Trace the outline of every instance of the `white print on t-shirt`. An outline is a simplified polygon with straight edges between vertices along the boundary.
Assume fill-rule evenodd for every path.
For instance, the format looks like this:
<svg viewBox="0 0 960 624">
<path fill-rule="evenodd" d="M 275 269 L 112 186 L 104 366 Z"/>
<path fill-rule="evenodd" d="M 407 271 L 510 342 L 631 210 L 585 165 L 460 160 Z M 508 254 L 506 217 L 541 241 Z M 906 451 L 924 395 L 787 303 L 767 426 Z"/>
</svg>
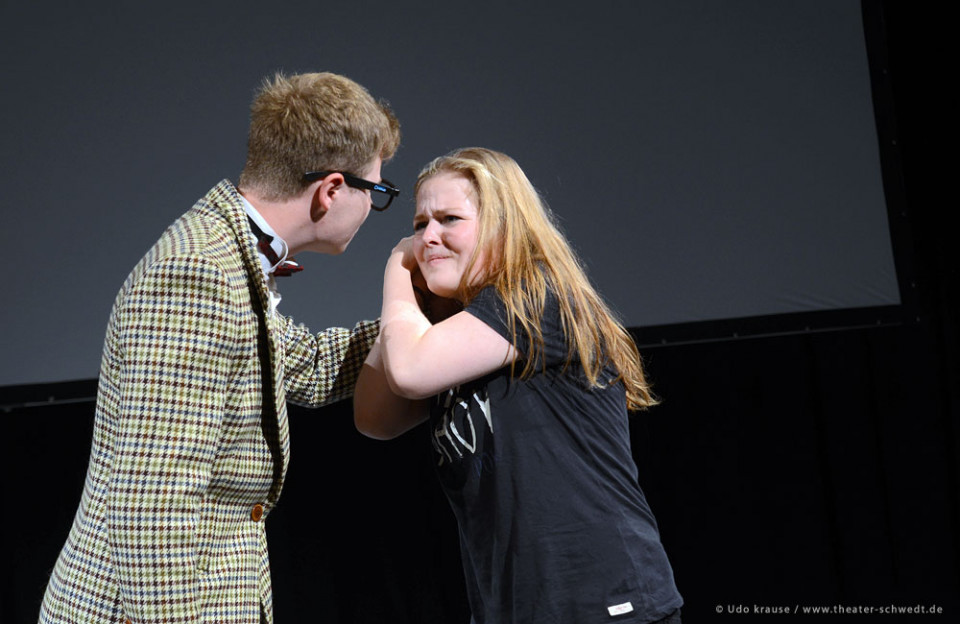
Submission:
<svg viewBox="0 0 960 624">
<path fill-rule="evenodd" d="M 608 610 L 610 616 L 614 616 L 623 614 L 628 613 L 633 611 L 633 607 L 631 602 L 627 602 L 616 605 L 610 606 L 609 605 Z"/>
<path fill-rule="evenodd" d="M 468 397 L 460 396 L 460 385 L 446 392 L 441 400 L 443 415 L 434 430 L 434 445 L 440 455 L 439 465 L 443 465 L 444 461 L 452 462 L 455 454 L 457 459 L 462 459 L 467 451 L 473 455 L 476 451 L 477 435 L 472 416 L 471 402 L 475 402 L 484 416 L 491 433 L 493 429 L 489 399 L 486 389 L 482 388 L 474 392 Z"/>
</svg>

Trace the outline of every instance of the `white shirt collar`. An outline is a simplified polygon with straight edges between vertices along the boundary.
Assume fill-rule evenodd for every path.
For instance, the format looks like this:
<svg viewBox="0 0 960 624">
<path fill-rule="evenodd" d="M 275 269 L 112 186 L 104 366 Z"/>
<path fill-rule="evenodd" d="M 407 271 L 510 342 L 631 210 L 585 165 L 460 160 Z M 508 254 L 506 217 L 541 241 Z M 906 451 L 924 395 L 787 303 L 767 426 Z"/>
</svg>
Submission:
<svg viewBox="0 0 960 624">
<path fill-rule="evenodd" d="M 263 232 L 274 238 L 270 245 L 276 253 L 279 259 L 277 263 L 271 263 L 269 259 L 257 248 L 260 259 L 262 269 L 265 275 L 269 276 L 274 270 L 278 264 L 286 260 L 289 253 L 289 249 L 286 243 L 270 226 L 267 222 L 257 210 L 246 198 L 241 195 L 240 197 L 246 214 L 252 219 Z M 251 238 L 258 243 L 256 235 L 251 230 Z"/>
<path fill-rule="evenodd" d="M 270 245 L 274 250 L 279 258 L 276 264 L 272 263 L 259 248 L 257 235 L 251 230 L 249 236 L 257 250 L 263 275 L 268 292 L 271 314 L 275 313 L 282 297 L 277 288 L 273 272 L 277 265 L 288 257 L 289 249 L 286 243 L 271 227 L 251 203 L 244 196 L 240 196 L 245 212 L 257 225 L 265 233 L 273 237 Z"/>
</svg>

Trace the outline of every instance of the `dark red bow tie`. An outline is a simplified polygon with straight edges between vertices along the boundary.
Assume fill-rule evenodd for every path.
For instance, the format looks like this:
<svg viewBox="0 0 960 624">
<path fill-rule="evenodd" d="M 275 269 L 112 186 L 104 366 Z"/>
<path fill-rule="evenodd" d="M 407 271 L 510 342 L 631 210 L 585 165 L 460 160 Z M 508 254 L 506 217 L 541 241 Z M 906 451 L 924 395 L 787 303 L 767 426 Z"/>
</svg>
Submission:
<svg viewBox="0 0 960 624">
<path fill-rule="evenodd" d="M 271 245 L 274 237 L 264 232 L 256 223 L 252 218 L 248 217 L 251 228 L 258 240 L 257 246 L 260 252 L 264 254 L 273 267 L 270 273 L 275 276 L 289 276 L 303 270 L 303 266 L 290 257 L 282 261 L 280 259 L 276 252 Z"/>
</svg>

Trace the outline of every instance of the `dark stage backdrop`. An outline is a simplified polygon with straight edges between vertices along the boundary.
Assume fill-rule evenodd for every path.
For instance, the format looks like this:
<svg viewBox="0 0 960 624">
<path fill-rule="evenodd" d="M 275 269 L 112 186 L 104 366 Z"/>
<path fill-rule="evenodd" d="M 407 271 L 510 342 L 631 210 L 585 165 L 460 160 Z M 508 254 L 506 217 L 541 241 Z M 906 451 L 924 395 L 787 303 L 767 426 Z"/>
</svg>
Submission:
<svg viewBox="0 0 960 624">
<path fill-rule="evenodd" d="M 954 242 L 935 157 L 949 147 L 930 105 L 945 98 L 936 73 L 948 51 L 939 26 L 948 20 L 914 4 L 889 1 L 880 33 L 889 39 L 891 57 L 884 73 L 894 87 L 899 165 L 892 173 L 907 189 L 895 211 L 909 227 L 909 255 L 897 260 L 912 266 L 910 318 L 884 327 L 647 347 L 644 351 L 662 406 L 632 420 L 633 452 L 686 601 L 685 623 L 736 621 L 953 622 L 960 613 L 960 346 L 957 321 L 960 308 L 960 254 Z M 418 429 L 388 444 L 365 439 L 352 428 L 349 402 L 316 411 L 291 410 L 292 453 L 288 486 L 268 525 L 278 621 L 359 624 L 467 624 L 458 557 L 455 523 L 437 486 L 425 432 Z M 7 478 L 1 548 L 8 558 L 0 584 L 0 623 L 34 623 L 48 573 L 66 536 L 81 492 L 91 433 L 93 380 L 1 388 L 0 466 Z M 862 614 L 867 609 L 942 608 L 941 615 Z M 833 617 L 803 613 L 813 607 L 859 609 L 862 613 Z M 756 608 L 799 610 L 796 615 L 775 617 L 754 614 Z M 46 403 L 47 397 L 72 397 L 78 402 Z"/>
<path fill-rule="evenodd" d="M 544 194 L 587 263 L 592 279 L 632 327 L 776 314 L 897 305 L 900 301 L 886 214 L 859 0 L 653 0 L 543 3 L 495 0 L 467 5 L 362 1 L 338 5 L 305 1 L 255 2 L 71 3 L 42 1 L 0 3 L 0 64 L 5 85 L 0 114 L 6 122 L 0 153 L 7 291 L 18 301 L 0 311 L 5 334 L 0 385 L 52 382 L 96 377 L 103 332 L 114 296 L 133 265 L 166 227 L 221 178 L 236 178 L 243 165 L 249 102 L 261 78 L 276 71 L 330 70 L 349 75 L 392 103 L 404 125 L 404 144 L 384 173 L 406 192 L 387 214 L 373 214 L 343 257 L 302 257 L 309 270 L 284 286 L 284 312 L 311 326 L 341 325 L 378 315 L 383 261 L 398 238 L 411 230 L 411 185 L 424 162 L 457 146 L 480 144 L 514 155 Z"/>
<path fill-rule="evenodd" d="M 733 621 L 768 622 L 774 619 L 727 612 L 738 607 L 874 607 L 942 607 L 946 615 L 906 619 L 876 614 L 844 616 L 858 622 L 953 622 L 960 613 L 960 546 L 958 542 L 957 387 L 941 369 L 943 332 L 927 322 L 906 326 L 651 348 L 645 353 L 663 405 L 632 420 L 632 442 L 642 484 L 655 513 L 685 601 L 683 617 L 688 624 Z M 354 430 L 349 402 L 320 410 L 291 409 L 292 452 L 287 486 L 267 525 L 277 621 L 345 624 L 464 624 L 468 622 L 455 521 L 435 477 L 427 430 L 419 428 L 390 443 L 366 439 Z M 64 540 L 82 488 L 92 424 L 92 403 L 71 406 L 37 407 L 7 414 L 3 432 L 11 444 L 3 458 L 9 479 L 3 547 L 9 559 L 0 588 L 0 621 L 12 624 L 35 622 L 48 573 Z M 790 615 L 788 620 L 815 623 L 838 620 Z"/>
</svg>

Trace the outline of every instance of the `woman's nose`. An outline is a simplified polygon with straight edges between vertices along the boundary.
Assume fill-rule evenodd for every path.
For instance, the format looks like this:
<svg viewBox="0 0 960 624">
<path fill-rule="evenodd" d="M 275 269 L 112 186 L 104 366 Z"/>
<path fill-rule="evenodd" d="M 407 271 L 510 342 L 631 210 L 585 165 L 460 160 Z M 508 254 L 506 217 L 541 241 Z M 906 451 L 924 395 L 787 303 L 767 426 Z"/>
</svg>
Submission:
<svg viewBox="0 0 960 624">
<path fill-rule="evenodd" d="M 439 224 L 434 221 L 430 221 L 425 226 L 423 230 L 423 241 L 428 244 L 433 243 L 437 243 L 440 241 L 439 228 Z"/>
</svg>

